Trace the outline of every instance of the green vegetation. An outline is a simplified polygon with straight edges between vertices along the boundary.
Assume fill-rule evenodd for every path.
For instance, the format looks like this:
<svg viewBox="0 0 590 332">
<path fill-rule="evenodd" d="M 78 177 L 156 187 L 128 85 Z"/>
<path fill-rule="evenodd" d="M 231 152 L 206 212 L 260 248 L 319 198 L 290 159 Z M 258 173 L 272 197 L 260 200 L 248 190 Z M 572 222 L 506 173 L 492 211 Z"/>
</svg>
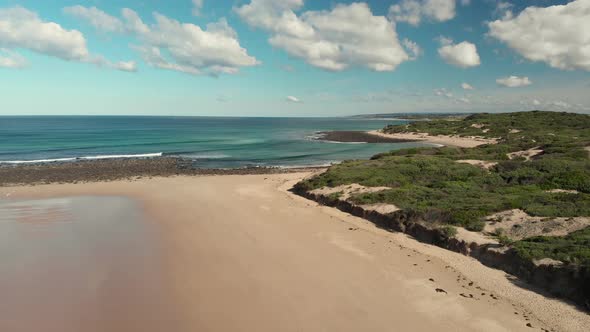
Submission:
<svg viewBox="0 0 590 332">
<path fill-rule="evenodd" d="M 343 194 L 343 192 L 341 191 L 333 193 L 332 193 L 328 195 L 329 198 L 333 200 L 337 200 L 340 199 L 340 198 Z"/>
<path fill-rule="evenodd" d="M 442 227 L 441 228 L 441 229 L 445 235 L 446 236 L 449 238 L 453 237 L 457 234 L 457 230 L 456 227 L 447 225 Z"/>
<path fill-rule="evenodd" d="M 479 136 L 498 139 L 498 144 L 485 145 L 475 148 L 412 148 L 376 155 L 370 160 L 360 160 L 348 161 L 330 168 L 327 172 L 298 184 L 299 189 L 308 190 L 354 183 L 372 187 L 385 186 L 392 189 L 379 192 L 353 195 L 350 200 L 359 204 L 386 203 L 393 204 L 404 210 L 416 212 L 422 215 L 425 221 L 447 225 L 463 226 L 471 230 L 482 230 L 484 217 L 497 212 L 512 209 L 521 209 L 534 216 L 551 217 L 590 216 L 590 164 L 589 151 L 585 149 L 590 146 L 590 115 L 533 111 L 517 113 L 471 115 L 460 121 L 439 120 L 415 122 L 408 125 L 386 127 L 386 132 L 424 132 L 435 135 Z M 523 257 L 536 257 L 543 256 L 573 262 L 588 262 L 580 257 L 590 257 L 590 249 L 575 251 L 580 254 L 563 255 L 579 243 L 578 238 L 563 237 L 559 238 L 544 238 L 533 243 L 531 239 L 513 243 Z M 544 151 L 528 161 L 523 158 L 509 159 L 508 153 L 526 150 L 533 148 Z M 473 159 L 498 163 L 488 171 L 456 160 Z M 548 192 L 552 189 L 576 190 L 572 193 Z M 505 244 L 513 244 L 508 238 Z"/>
<path fill-rule="evenodd" d="M 532 259 L 551 258 L 565 262 L 588 266 L 590 266 L 590 227 L 582 230 L 571 233 L 563 237 L 547 237 L 543 236 L 535 237 L 515 242 L 514 247 L 519 255 L 526 259 Z"/>
</svg>

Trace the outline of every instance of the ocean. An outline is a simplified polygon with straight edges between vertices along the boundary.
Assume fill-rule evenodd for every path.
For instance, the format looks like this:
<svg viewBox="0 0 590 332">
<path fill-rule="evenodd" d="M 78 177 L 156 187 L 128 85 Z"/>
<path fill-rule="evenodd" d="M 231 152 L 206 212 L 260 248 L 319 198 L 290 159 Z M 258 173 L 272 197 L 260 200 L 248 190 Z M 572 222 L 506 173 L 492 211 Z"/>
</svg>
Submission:
<svg viewBox="0 0 590 332">
<path fill-rule="evenodd" d="M 117 158 L 137 158 L 171 156 L 192 160 L 195 167 L 206 168 L 234 168 L 260 166 L 294 167 L 327 165 L 349 159 L 363 159 L 382 152 L 420 145 L 420 143 L 403 143 L 371 144 L 326 142 L 317 140 L 318 132 L 336 130 L 370 130 L 379 129 L 389 124 L 400 124 L 404 121 L 346 118 L 239 118 L 217 117 L 192 117 L 64 116 L 39 116 L 25 117 L 0 117 L 0 165 L 58 161 L 67 162 L 82 160 Z"/>
</svg>

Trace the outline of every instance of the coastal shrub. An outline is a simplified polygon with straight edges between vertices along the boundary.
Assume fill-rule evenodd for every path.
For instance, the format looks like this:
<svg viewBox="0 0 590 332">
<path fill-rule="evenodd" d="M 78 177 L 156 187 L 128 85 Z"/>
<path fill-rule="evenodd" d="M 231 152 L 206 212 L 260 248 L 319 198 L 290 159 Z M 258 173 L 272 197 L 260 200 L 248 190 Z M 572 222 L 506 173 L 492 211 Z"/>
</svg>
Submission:
<svg viewBox="0 0 590 332">
<path fill-rule="evenodd" d="M 513 240 L 507 236 L 506 235 L 500 234 L 501 235 L 497 235 L 498 242 L 502 245 L 505 246 L 511 246 L 514 244 L 514 240 Z"/>
<path fill-rule="evenodd" d="M 457 231 L 456 227 L 452 226 L 442 226 L 441 229 L 443 233 L 447 238 L 451 238 L 457 235 Z"/>
<path fill-rule="evenodd" d="M 539 236 L 514 242 L 513 245 L 518 255 L 529 260 L 536 259 L 549 258 L 561 261 L 568 264 L 575 264 L 579 265 L 590 266 L 590 227 L 569 234 L 561 237 L 555 237 Z"/>
<path fill-rule="evenodd" d="M 544 112 L 532 112 L 495 114 L 476 114 L 459 121 L 434 120 L 414 122 L 408 125 L 386 127 L 386 132 L 400 132 L 411 131 L 435 134 L 480 136 L 498 138 L 498 143 L 471 148 L 444 147 L 436 148 L 430 147 L 405 149 L 379 154 L 368 160 L 352 160 L 333 166 L 326 172 L 296 185 L 307 190 L 328 186 L 332 187 L 354 183 L 372 187 L 383 186 L 392 189 L 379 192 L 354 195 L 350 199 L 357 204 L 387 203 L 396 205 L 403 210 L 420 214 L 425 221 L 465 227 L 472 230 L 481 230 L 484 224 L 483 219 L 493 213 L 513 209 L 521 209 L 534 216 L 549 217 L 565 217 L 590 216 L 590 163 L 589 152 L 584 148 L 590 146 L 590 115 Z M 545 152 L 529 161 L 522 158 L 509 160 L 508 153 L 531 148 L 539 148 Z M 472 165 L 455 162 L 464 159 L 472 159 L 498 162 L 496 166 L 486 170 Z M 551 189 L 575 190 L 579 193 L 550 193 Z"/>
</svg>

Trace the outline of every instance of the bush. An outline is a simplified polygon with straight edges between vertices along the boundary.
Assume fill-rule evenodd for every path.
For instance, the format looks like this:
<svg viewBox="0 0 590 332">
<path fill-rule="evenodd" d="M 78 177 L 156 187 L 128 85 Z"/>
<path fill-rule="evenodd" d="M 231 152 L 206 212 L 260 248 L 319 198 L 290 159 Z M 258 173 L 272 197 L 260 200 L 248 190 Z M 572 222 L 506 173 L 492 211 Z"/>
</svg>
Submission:
<svg viewBox="0 0 590 332">
<path fill-rule="evenodd" d="M 447 226 L 440 227 L 444 235 L 448 238 L 452 238 L 457 235 L 457 231 L 456 227 L 447 225 Z"/>
</svg>

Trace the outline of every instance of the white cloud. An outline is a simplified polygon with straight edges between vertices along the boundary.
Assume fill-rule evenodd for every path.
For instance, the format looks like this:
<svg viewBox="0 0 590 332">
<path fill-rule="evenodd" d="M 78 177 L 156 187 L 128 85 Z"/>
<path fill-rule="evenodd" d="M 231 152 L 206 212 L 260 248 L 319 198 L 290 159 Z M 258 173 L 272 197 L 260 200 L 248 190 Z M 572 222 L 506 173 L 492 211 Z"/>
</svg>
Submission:
<svg viewBox="0 0 590 332">
<path fill-rule="evenodd" d="M 480 58 L 478 54 L 476 45 L 466 41 L 457 44 L 453 44 L 445 45 L 438 49 L 438 53 L 443 60 L 449 64 L 462 68 L 466 68 L 478 66 L 481 64 Z"/>
<path fill-rule="evenodd" d="M 547 7 L 528 7 L 515 17 L 508 15 L 501 19 L 489 23 L 490 35 L 504 42 L 527 60 L 544 62 L 552 67 L 562 69 L 579 69 L 590 71 L 590 16 L 590 0 L 577 0 L 564 5 L 559 5 Z"/>
<path fill-rule="evenodd" d="M 564 101 L 558 100 L 557 101 L 553 101 L 551 104 L 551 106 L 553 106 L 559 109 L 568 109 L 572 107 L 572 105 Z"/>
<path fill-rule="evenodd" d="M 108 60 L 101 56 L 93 56 L 86 61 L 89 63 L 91 63 L 101 67 L 104 67 L 117 70 L 128 72 L 137 72 L 137 65 L 135 61 L 123 61 L 114 63 Z"/>
<path fill-rule="evenodd" d="M 453 98 L 454 95 L 449 91 L 445 88 L 441 88 L 439 89 L 435 89 L 433 90 L 435 95 L 437 96 L 444 97 L 442 96 L 449 98 Z"/>
<path fill-rule="evenodd" d="M 413 60 L 417 59 L 422 53 L 423 52 L 420 46 L 416 43 L 408 39 L 403 39 L 402 43 L 403 45 L 410 54 L 410 59 Z"/>
<path fill-rule="evenodd" d="M 124 31 L 124 26 L 123 22 L 119 19 L 108 14 L 102 11 L 95 7 L 85 7 L 78 5 L 74 6 L 62 8 L 64 13 L 89 22 L 89 24 L 96 28 L 98 30 L 104 32 L 120 32 Z"/>
<path fill-rule="evenodd" d="M 511 88 L 527 86 L 532 84 L 528 77 L 508 76 L 510 77 L 500 78 L 496 80 L 497 84 L 507 87 Z"/>
<path fill-rule="evenodd" d="M 193 5 L 193 9 L 192 11 L 193 15 L 198 16 L 202 15 L 201 14 L 201 12 L 204 2 L 204 0 L 192 0 Z"/>
<path fill-rule="evenodd" d="M 313 66 L 332 71 L 341 71 L 353 66 L 361 66 L 376 71 L 393 71 L 400 63 L 411 59 L 400 44 L 395 29 L 395 25 L 383 16 L 374 16 L 366 3 L 339 4 L 329 11 L 307 11 L 298 16 L 294 11 L 303 7 L 303 0 L 287 0 L 283 1 L 265 0 L 253 0 L 248 4 L 235 8 L 236 13 L 250 26 L 264 29 L 272 33 L 269 41 L 272 46 L 285 50 L 291 56 L 303 59 Z"/>
<path fill-rule="evenodd" d="M 125 8 L 121 11 L 123 19 L 114 18 L 96 8 L 92 9 L 81 7 L 76 11 L 90 14 L 78 17 L 84 18 L 99 29 L 105 30 L 105 24 L 95 24 L 99 17 L 101 22 L 108 20 L 104 17 L 110 16 L 109 21 L 119 21 L 121 28 L 109 30 L 113 32 L 123 32 L 135 36 L 141 44 L 132 46 L 139 53 L 147 64 L 157 68 L 182 72 L 195 75 L 206 74 L 213 75 L 237 73 L 241 67 L 255 66 L 259 64 L 258 60 L 248 54 L 238 41 L 237 33 L 228 24 L 224 17 L 217 22 L 208 24 L 205 29 L 190 23 L 183 23 L 154 12 L 155 23 L 150 26 L 144 23 L 137 13 L 131 9 Z M 114 65 L 107 64 L 105 65 L 123 70 L 134 71 L 136 67 L 135 63 L 128 62 Z M 202 1 L 197 1 L 194 5 L 202 5 Z"/>
<path fill-rule="evenodd" d="M 159 68 L 175 70 L 193 74 L 205 73 L 215 75 L 223 73 L 230 74 L 238 72 L 240 67 L 254 66 L 260 63 L 255 58 L 249 55 L 245 49 L 240 46 L 236 32 L 228 25 L 226 20 L 222 19 L 215 23 L 208 24 L 205 30 L 196 25 L 188 23 L 183 24 L 160 14 L 154 13 L 156 24 L 139 33 L 139 39 L 145 44 L 139 48 L 148 49 L 148 54 L 144 53 L 144 60 L 150 64 Z M 169 54 L 170 59 L 161 53 L 162 48 Z M 134 23 L 143 26 L 141 21 Z"/>
<path fill-rule="evenodd" d="M 513 16 L 512 12 L 512 8 L 515 6 L 513 4 L 508 2 L 502 1 L 498 1 L 496 5 L 496 7 L 493 13 L 493 16 L 496 17 L 504 18 L 508 19 L 512 17 Z"/>
<path fill-rule="evenodd" d="M 442 22 L 450 20 L 454 18 L 456 14 L 456 0 L 403 0 L 397 4 L 392 5 L 389 9 L 389 15 L 391 19 L 397 22 L 405 22 L 417 27 L 424 18 L 436 22 Z M 462 4 L 466 4 L 464 0 L 463 0 Z"/>
<path fill-rule="evenodd" d="M 474 90 L 474 87 L 467 83 L 462 83 L 461 85 L 462 89 L 467 90 Z"/>
<path fill-rule="evenodd" d="M 536 106 L 542 105 L 541 104 L 541 102 L 539 100 L 535 99 L 533 101 L 532 99 L 532 104 Z"/>
<path fill-rule="evenodd" d="M 299 103 L 303 102 L 298 98 L 293 96 L 287 96 L 286 99 L 286 101 L 294 103 Z"/>
<path fill-rule="evenodd" d="M 28 66 L 27 60 L 21 55 L 17 53 L 7 49 L 0 49 L 0 68 L 7 68 L 20 69 Z"/>
<path fill-rule="evenodd" d="M 68 30 L 56 23 L 42 21 L 40 17 L 36 13 L 22 7 L 14 7 L 0 9 L 0 47 L 6 50 L 23 49 L 29 50 L 37 53 L 55 57 L 68 61 L 74 61 L 99 65 L 122 70 L 129 68 L 121 63 L 112 63 L 100 56 L 91 54 L 88 50 L 86 44 L 86 40 L 81 32 L 74 30 Z M 24 65 L 26 61 L 21 57 L 14 54 L 9 58 L 4 57 L 3 63 L 14 66 Z"/>
<path fill-rule="evenodd" d="M 67 30 L 63 28 L 58 24 L 51 22 L 44 22 L 39 18 L 37 14 L 22 7 L 13 7 L 15 8 L 0 9 L 0 45 L 6 48 L 21 48 L 67 60 L 80 61 L 86 58 L 89 54 L 86 45 L 86 41 L 82 33 L 76 30 Z"/>
<path fill-rule="evenodd" d="M 121 13 L 124 19 L 125 23 L 126 30 L 132 33 L 142 34 L 146 34 L 150 32 L 149 27 L 144 23 L 136 12 L 132 10 L 127 8 L 122 8 Z"/>
<path fill-rule="evenodd" d="M 464 103 L 471 103 L 470 99 L 469 99 L 465 97 L 460 97 L 462 98 L 458 98 L 457 101 Z"/>
</svg>

